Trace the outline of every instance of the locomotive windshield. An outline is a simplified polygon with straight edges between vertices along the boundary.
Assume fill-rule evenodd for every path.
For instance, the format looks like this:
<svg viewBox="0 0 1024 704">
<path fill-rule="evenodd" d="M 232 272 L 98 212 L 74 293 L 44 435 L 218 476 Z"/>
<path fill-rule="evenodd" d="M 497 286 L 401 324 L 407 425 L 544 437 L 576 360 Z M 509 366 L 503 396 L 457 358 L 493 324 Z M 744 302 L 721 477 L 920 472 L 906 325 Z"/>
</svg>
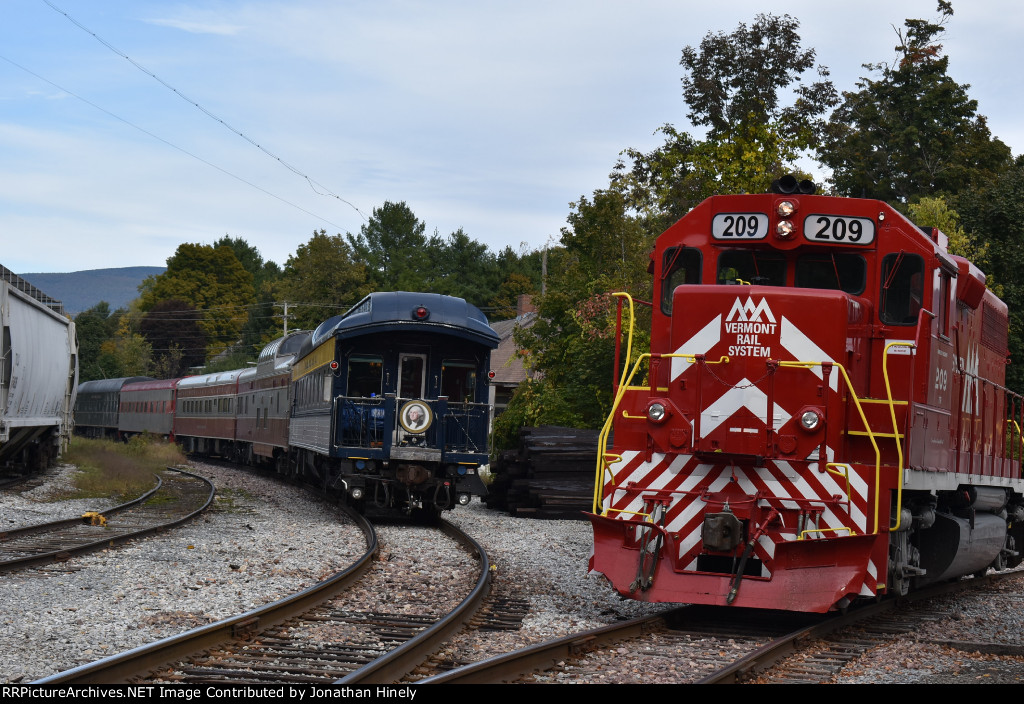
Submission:
<svg viewBox="0 0 1024 704">
<path fill-rule="evenodd" d="M 832 252 L 802 255 L 797 261 L 795 271 L 795 285 L 799 288 L 808 288 L 838 290 L 854 295 L 863 293 L 866 280 L 866 263 L 863 255 L 852 253 Z"/>
<path fill-rule="evenodd" d="M 718 262 L 717 284 L 723 284 L 786 286 L 786 260 L 782 254 L 772 251 L 758 251 L 746 249 L 744 250 L 726 250 L 720 254 Z"/>
</svg>

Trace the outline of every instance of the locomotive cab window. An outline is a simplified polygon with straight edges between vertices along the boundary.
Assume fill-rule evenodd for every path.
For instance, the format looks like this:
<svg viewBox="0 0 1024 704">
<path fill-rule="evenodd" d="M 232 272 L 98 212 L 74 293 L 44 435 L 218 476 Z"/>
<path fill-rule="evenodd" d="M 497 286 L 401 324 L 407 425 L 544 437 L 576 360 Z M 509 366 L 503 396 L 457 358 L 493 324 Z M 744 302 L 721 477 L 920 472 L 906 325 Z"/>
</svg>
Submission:
<svg viewBox="0 0 1024 704">
<path fill-rule="evenodd" d="M 901 252 L 897 254 L 889 254 L 883 260 L 882 264 L 879 315 L 881 322 L 891 325 L 916 325 L 923 303 L 924 263 L 922 258 L 918 255 Z"/>
<path fill-rule="evenodd" d="M 666 250 L 663 257 L 661 288 L 661 311 L 669 316 L 672 311 L 672 296 L 676 287 L 683 284 L 699 284 L 701 280 L 701 255 L 700 250 L 686 247 L 674 247 Z"/>
<path fill-rule="evenodd" d="M 951 288 L 952 284 L 949 272 L 939 270 L 939 288 L 937 305 L 932 306 L 937 309 L 938 327 L 939 335 L 947 339 L 949 338 L 950 326 L 950 306 Z"/>
<path fill-rule="evenodd" d="M 731 285 L 753 285 L 786 286 L 786 262 L 783 255 L 776 252 L 745 250 L 725 250 L 718 257 L 717 283 Z"/>
<path fill-rule="evenodd" d="M 382 394 L 382 379 L 383 361 L 381 357 L 359 356 L 351 356 L 349 360 L 348 370 L 347 397 L 374 397 Z"/>
<path fill-rule="evenodd" d="M 853 295 L 858 295 L 864 292 L 866 280 L 866 263 L 864 257 L 859 254 L 838 252 L 827 252 L 818 254 L 805 254 L 796 261 L 795 276 L 795 287 L 835 290 L 840 290 Z"/>
</svg>

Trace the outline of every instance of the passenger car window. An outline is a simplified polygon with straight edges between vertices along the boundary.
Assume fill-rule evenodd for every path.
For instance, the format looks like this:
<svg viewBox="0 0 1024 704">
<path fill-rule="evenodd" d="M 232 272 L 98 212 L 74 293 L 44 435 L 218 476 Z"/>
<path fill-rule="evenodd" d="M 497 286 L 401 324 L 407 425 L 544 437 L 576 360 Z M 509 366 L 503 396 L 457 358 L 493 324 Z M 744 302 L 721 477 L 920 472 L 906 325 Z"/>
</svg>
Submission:
<svg viewBox="0 0 1024 704">
<path fill-rule="evenodd" d="M 442 364 L 441 395 L 446 396 L 453 402 L 473 402 L 476 388 L 476 369 L 474 363 L 444 360 Z"/>
<path fill-rule="evenodd" d="M 346 394 L 350 397 L 374 397 L 382 394 L 382 357 L 352 356 L 349 360 L 347 390 Z"/>
</svg>

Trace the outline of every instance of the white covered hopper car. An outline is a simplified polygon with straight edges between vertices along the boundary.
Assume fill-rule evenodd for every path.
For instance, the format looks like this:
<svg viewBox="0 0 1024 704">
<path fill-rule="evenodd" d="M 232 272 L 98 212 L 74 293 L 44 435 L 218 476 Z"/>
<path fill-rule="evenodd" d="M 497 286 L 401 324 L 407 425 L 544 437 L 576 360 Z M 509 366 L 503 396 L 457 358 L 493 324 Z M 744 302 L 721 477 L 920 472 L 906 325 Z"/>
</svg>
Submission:
<svg viewBox="0 0 1024 704">
<path fill-rule="evenodd" d="M 74 324 L 64 313 L 62 304 L 47 296 L 23 279 L 0 266 L 0 395 L 0 466 L 15 466 L 32 470 L 38 470 L 52 464 L 65 444 L 71 430 L 75 391 L 77 387 L 77 343 Z"/>
</svg>

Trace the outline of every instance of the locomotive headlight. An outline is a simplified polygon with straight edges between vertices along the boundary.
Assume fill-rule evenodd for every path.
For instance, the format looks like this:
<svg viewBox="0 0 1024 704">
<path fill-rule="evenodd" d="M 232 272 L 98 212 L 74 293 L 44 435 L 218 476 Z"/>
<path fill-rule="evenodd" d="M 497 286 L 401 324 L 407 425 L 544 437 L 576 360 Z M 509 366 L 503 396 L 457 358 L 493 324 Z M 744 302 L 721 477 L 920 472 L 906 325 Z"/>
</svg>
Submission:
<svg viewBox="0 0 1024 704">
<path fill-rule="evenodd" d="M 776 212 L 780 217 L 789 218 L 795 212 L 796 208 L 794 203 L 790 201 L 781 201 L 776 208 Z"/>
<path fill-rule="evenodd" d="M 662 423 L 667 417 L 667 411 L 665 405 L 659 402 L 653 402 L 648 406 L 647 411 L 648 419 L 655 423 Z"/>
<path fill-rule="evenodd" d="M 458 502 L 461 506 L 465 506 L 469 504 L 471 500 L 471 495 L 464 493 L 460 493 L 457 498 Z"/>
<path fill-rule="evenodd" d="M 779 239 L 789 239 L 794 233 L 794 226 L 791 220 L 781 220 L 776 227 L 776 234 Z"/>
<path fill-rule="evenodd" d="M 362 487 L 353 487 L 350 492 L 352 499 L 357 501 L 363 498 L 364 493 Z"/>
<path fill-rule="evenodd" d="M 800 423 L 802 428 L 807 431 L 814 431 L 819 427 L 822 421 L 822 416 L 819 411 L 813 409 L 809 409 L 802 412 L 800 416 Z"/>
</svg>

